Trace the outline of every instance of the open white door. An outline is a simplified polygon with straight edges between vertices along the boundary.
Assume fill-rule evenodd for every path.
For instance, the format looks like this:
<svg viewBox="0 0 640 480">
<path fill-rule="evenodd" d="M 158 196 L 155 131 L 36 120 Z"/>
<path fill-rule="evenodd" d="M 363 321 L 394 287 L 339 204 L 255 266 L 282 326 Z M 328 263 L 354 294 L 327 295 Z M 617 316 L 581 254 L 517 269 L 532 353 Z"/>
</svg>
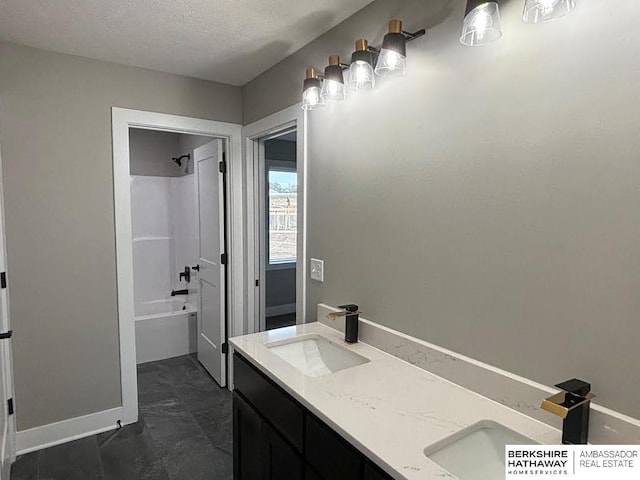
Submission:
<svg viewBox="0 0 640 480">
<path fill-rule="evenodd" d="M 194 170 L 197 184 L 199 217 L 199 286 L 200 306 L 198 316 L 198 359 L 221 387 L 226 386 L 226 303 L 225 278 L 226 263 L 225 242 L 225 197 L 224 178 L 226 170 L 222 140 L 215 140 L 194 150 Z"/>
<path fill-rule="evenodd" d="M 6 277 L 6 257 L 4 227 L 4 200 L 2 188 L 1 163 L 0 164 L 0 270 L 1 274 L 0 297 L 0 399 L 1 405 L 0 412 L 0 480 L 9 480 L 11 462 L 15 456 L 15 422 L 12 407 L 8 406 L 10 401 L 13 406 L 12 358 L 10 338 L 11 337 Z"/>
</svg>

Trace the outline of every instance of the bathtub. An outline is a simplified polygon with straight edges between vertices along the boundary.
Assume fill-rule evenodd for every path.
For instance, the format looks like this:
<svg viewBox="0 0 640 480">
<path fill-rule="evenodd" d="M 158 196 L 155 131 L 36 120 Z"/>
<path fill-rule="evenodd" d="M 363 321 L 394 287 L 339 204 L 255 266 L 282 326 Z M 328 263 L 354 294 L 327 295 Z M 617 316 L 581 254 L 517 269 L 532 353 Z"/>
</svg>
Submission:
<svg viewBox="0 0 640 480">
<path fill-rule="evenodd" d="M 135 306 L 136 361 L 139 364 L 197 352 L 197 310 L 190 304 L 178 299 L 170 298 L 140 303 Z"/>
</svg>

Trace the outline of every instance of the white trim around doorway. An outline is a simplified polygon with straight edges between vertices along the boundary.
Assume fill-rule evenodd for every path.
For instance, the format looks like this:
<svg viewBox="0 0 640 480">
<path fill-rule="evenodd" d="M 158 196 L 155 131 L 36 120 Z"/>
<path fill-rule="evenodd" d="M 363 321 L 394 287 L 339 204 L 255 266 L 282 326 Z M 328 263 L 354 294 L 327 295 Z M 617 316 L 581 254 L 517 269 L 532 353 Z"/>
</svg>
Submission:
<svg viewBox="0 0 640 480">
<path fill-rule="evenodd" d="M 248 333 L 260 331 L 260 286 L 252 287 L 260 276 L 259 256 L 254 254 L 259 247 L 260 228 L 259 224 L 257 175 L 259 151 L 258 145 L 260 140 L 290 128 L 296 128 L 297 140 L 298 204 L 298 217 L 299 233 L 297 243 L 296 276 L 296 322 L 300 324 L 306 322 L 306 293 L 305 282 L 307 270 L 306 238 L 307 198 L 307 121 L 306 112 L 302 110 L 299 103 L 243 127 L 244 166 L 246 174 L 246 213 L 247 217 L 246 236 L 248 254 L 246 259 L 247 275 L 247 297 L 246 314 L 248 321 Z"/>
<path fill-rule="evenodd" d="M 243 199 L 244 195 L 241 125 L 230 123 L 113 107 L 112 111 L 114 196 L 116 243 L 117 283 L 122 393 L 122 425 L 134 423 L 138 421 L 138 400 L 134 319 L 133 264 L 129 148 L 129 128 L 147 129 L 208 136 L 226 139 L 228 148 L 227 157 L 229 175 L 228 210 L 229 228 L 228 232 L 229 258 L 229 336 L 243 335 L 246 331 L 244 313 L 246 293 L 244 277 L 245 260 Z"/>
</svg>

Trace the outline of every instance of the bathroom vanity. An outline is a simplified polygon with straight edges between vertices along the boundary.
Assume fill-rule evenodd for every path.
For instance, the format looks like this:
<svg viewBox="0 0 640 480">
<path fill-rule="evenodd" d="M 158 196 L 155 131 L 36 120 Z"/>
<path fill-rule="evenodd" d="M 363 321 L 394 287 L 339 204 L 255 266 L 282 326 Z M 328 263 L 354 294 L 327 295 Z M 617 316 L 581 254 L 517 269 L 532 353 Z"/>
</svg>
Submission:
<svg viewBox="0 0 640 480">
<path fill-rule="evenodd" d="M 380 470 L 355 448 L 267 377 L 249 363 L 242 355 L 234 353 L 233 425 L 234 431 L 234 480 L 276 479 L 281 480 L 330 480 L 334 479 L 351 480 L 383 480 L 392 478 Z"/>
<path fill-rule="evenodd" d="M 318 322 L 230 339 L 234 351 L 233 364 L 234 480 L 241 480 L 356 480 L 474 478 L 453 465 L 443 466 L 438 452 L 450 447 L 457 458 L 465 458 L 466 472 L 474 471 L 473 462 L 488 462 L 486 454 L 468 451 L 477 435 L 486 435 L 516 440 L 520 443 L 544 443 L 559 444 L 561 435 L 558 430 L 381 351 L 365 343 L 347 344 L 342 333 Z M 479 465 L 496 470 L 497 465 Z"/>
</svg>

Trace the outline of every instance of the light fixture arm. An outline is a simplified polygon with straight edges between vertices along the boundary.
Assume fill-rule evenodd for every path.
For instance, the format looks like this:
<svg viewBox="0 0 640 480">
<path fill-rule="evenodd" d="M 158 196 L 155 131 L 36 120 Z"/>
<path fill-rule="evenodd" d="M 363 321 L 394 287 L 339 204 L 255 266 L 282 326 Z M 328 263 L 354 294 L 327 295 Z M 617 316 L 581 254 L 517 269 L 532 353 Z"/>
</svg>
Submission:
<svg viewBox="0 0 640 480">
<path fill-rule="evenodd" d="M 402 29 L 399 33 L 406 38 L 406 44 L 421 37 L 426 35 L 426 29 L 421 29 L 415 32 L 409 32 Z M 367 50 L 373 54 L 374 58 L 374 62 L 376 62 L 379 55 L 380 55 L 381 48 L 377 48 L 372 46 L 368 46 Z"/>
<path fill-rule="evenodd" d="M 320 73 L 318 73 L 322 70 L 317 70 L 316 77 L 317 78 L 324 81 L 326 78 L 324 74 Z M 342 63 L 342 62 L 338 64 L 342 69 L 343 70 L 347 70 L 350 66 L 350 64 Z"/>
<path fill-rule="evenodd" d="M 407 44 L 408 43 L 421 37 L 427 34 L 426 29 L 421 29 L 415 32 L 409 32 L 402 30 L 401 33 L 406 39 Z M 380 55 L 381 49 L 369 45 L 366 50 L 373 54 L 374 65 L 377 60 L 378 56 Z M 350 66 L 350 64 L 340 63 L 340 66 L 344 69 L 348 69 Z"/>
<path fill-rule="evenodd" d="M 329 61 L 322 74 L 315 68 L 308 68 L 303 85 L 302 106 L 303 110 L 312 110 L 325 106 L 325 100 L 334 101 L 343 101 L 346 97 L 346 87 L 355 90 L 369 90 L 375 87 L 375 76 L 406 75 L 406 44 L 426 34 L 426 29 L 411 32 L 403 30 L 403 22 L 399 19 L 391 19 L 388 25 L 388 31 L 379 47 L 371 46 L 365 37 L 355 41 L 355 49 L 351 55 L 349 63 L 342 62 L 339 55 L 335 54 L 329 56 Z M 345 82 L 344 72 L 348 70 L 348 78 Z M 471 1 L 483 1 L 481 0 L 467 0 Z"/>
<path fill-rule="evenodd" d="M 366 50 L 372 54 L 372 59 L 374 68 L 378 60 L 380 53 L 381 49 L 372 46 L 368 46 Z"/>
<path fill-rule="evenodd" d="M 408 43 L 412 41 L 425 35 L 426 35 L 426 29 L 422 29 L 412 33 L 402 30 L 402 35 L 404 35 L 407 40 L 407 44 Z"/>
<path fill-rule="evenodd" d="M 315 73 L 315 78 L 317 78 L 324 81 L 325 77 L 322 73 L 318 73 L 321 71 L 316 69 L 315 68 L 316 67 L 311 67 L 314 68 Z"/>
</svg>

